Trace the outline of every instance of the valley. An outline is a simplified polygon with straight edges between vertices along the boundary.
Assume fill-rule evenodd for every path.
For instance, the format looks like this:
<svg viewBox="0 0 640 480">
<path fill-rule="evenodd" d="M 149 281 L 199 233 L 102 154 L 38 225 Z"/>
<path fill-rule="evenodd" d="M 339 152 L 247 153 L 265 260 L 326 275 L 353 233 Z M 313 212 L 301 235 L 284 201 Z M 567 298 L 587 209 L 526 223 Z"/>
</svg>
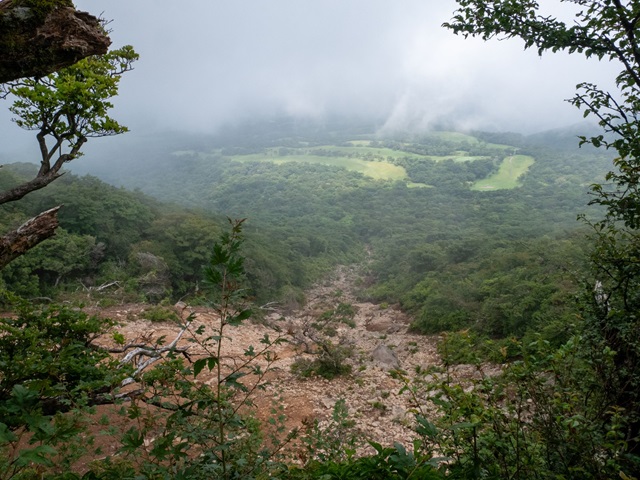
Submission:
<svg viewBox="0 0 640 480">
<path fill-rule="evenodd" d="M 476 423 L 481 424 L 483 439 L 510 428 L 522 428 L 512 418 L 532 415 L 553 386 L 536 384 L 537 373 L 524 383 L 514 378 L 556 366 L 544 364 L 555 352 L 570 349 L 580 326 L 575 307 L 582 283 L 589 276 L 587 224 L 575 221 L 584 212 L 590 184 L 611 164 L 606 155 L 556 146 L 538 137 L 532 139 L 506 134 L 457 134 L 450 132 L 389 138 L 352 132 L 300 134 L 270 131 L 267 139 L 253 134 L 239 142 L 211 137 L 154 139 L 152 143 L 127 144 L 118 152 L 105 152 L 108 162 L 92 164 L 91 175 L 68 174 L 0 214 L 0 222 L 6 226 L 51 204 L 63 204 L 58 235 L 12 263 L 0 273 L 10 306 L 15 294 L 37 300 L 29 317 L 48 322 L 47 302 L 62 302 L 75 315 L 96 314 L 103 331 L 90 350 L 115 355 L 117 372 L 122 372 L 123 348 L 150 348 L 151 356 L 181 334 L 174 350 L 163 351 L 161 361 L 123 387 L 108 370 L 110 388 L 128 401 L 90 409 L 92 443 L 73 468 L 92 469 L 93 461 L 112 472 L 162 469 L 166 448 L 187 457 L 193 444 L 203 452 L 217 452 L 227 437 L 232 451 L 254 462 L 270 448 L 281 465 L 325 468 L 316 462 L 393 462 L 394 455 L 433 471 L 441 450 L 451 459 L 472 442 Z M 254 315 L 232 306 L 228 324 L 213 307 L 226 297 L 250 303 Z M 4 187 L 29 176 L 32 165 L 16 164 L 5 168 Z M 217 284 L 208 277 L 219 268 L 236 270 L 237 280 Z M 229 257 L 223 251 L 231 230 L 236 240 Z M 566 398 L 557 408 L 580 408 Z M 406 451 L 412 444 L 420 446 L 414 458 Z M 586 213 L 588 219 L 599 214 L 597 206 Z M 301 435 L 292 440 L 286 433 L 298 429 Z M 66 349 L 67 342 L 54 339 L 54 345 Z M 55 360 L 66 366 L 66 353 Z M 231 285 L 237 292 L 221 293 Z M 70 346 L 83 351 L 87 344 Z"/>
<path fill-rule="evenodd" d="M 598 215 L 594 206 L 587 213 L 588 187 L 607 168 L 610 158 L 569 147 L 574 141 L 570 133 L 565 140 L 566 149 L 548 147 L 540 136 L 530 139 L 509 134 L 438 132 L 383 138 L 373 132 L 306 129 L 288 125 L 281 129 L 229 132 L 223 137 L 176 137 L 123 145 L 118 152 L 106 150 L 89 164 L 91 173 L 122 188 L 111 187 L 96 178 L 68 176 L 23 203 L 21 209 L 34 212 L 42 205 L 65 203 L 60 219 L 67 234 L 60 242 L 77 244 L 77 254 L 52 246 L 36 250 L 3 273 L 6 282 L 23 294 L 47 297 L 55 284 L 72 297 L 75 290 L 116 281 L 129 286 L 126 296 L 165 303 L 197 295 L 201 269 L 218 234 L 224 230 L 224 217 L 247 218 L 245 234 L 249 285 L 256 302 L 302 305 L 305 291 L 338 266 L 362 262 L 365 248 L 373 252 L 364 297 L 379 303 L 396 304 L 413 318 L 412 326 L 423 334 L 469 327 L 482 336 L 502 338 L 539 331 L 541 317 L 560 325 L 568 314 L 573 293 L 564 272 L 579 271 L 584 241 L 578 214 Z M 25 165 L 5 170 L 18 178 L 29 170 Z M 8 225 L 16 214 L 6 211 L 0 221 Z M 65 267 L 53 260 L 62 256 Z M 558 133 L 549 136 L 558 144 Z M 17 273 L 29 269 L 29 276 Z"/>
<path fill-rule="evenodd" d="M 531 2 L 458 0 L 451 2 L 333 2 L 196 2 L 192 5 L 109 2 L 100 16 L 88 0 L 0 0 L 0 97 L 7 105 L 4 119 L 25 132 L 0 131 L 0 480 L 550 480 L 640 480 L 640 0 Z M 508 47 L 515 40 L 526 53 Z"/>
</svg>

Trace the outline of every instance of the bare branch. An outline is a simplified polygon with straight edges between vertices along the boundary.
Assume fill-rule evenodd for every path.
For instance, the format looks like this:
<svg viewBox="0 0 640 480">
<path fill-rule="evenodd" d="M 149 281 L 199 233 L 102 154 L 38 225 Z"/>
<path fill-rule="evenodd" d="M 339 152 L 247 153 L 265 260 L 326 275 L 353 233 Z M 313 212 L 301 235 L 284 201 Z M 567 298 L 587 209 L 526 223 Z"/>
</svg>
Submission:
<svg viewBox="0 0 640 480">
<path fill-rule="evenodd" d="M 61 206 L 57 206 L 44 212 L 29 220 L 14 231 L 7 234 L 0 239 L 0 270 L 11 261 L 37 245 L 44 240 L 53 236 L 58 225 L 57 213 Z"/>
<path fill-rule="evenodd" d="M 121 366 L 128 364 L 133 364 L 137 367 L 133 374 L 122 382 L 121 386 L 125 386 L 129 384 L 137 382 L 140 374 L 147 368 L 154 363 L 164 358 L 164 354 L 171 352 L 179 352 L 184 354 L 188 359 L 187 351 L 190 346 L 181 347 L 177 347 L 177 344 L 185 333 L 188 331 L 191 321 L 183 325 L 180 331 L 173 341 L 167 345 L 163 346 L 151 346 L 144 344 L 139 345 L 133 350 L 127 353 L 120 362 Z M 132 345 L 123 347 L 123 352 L 134 345 Z"/>
</svg>

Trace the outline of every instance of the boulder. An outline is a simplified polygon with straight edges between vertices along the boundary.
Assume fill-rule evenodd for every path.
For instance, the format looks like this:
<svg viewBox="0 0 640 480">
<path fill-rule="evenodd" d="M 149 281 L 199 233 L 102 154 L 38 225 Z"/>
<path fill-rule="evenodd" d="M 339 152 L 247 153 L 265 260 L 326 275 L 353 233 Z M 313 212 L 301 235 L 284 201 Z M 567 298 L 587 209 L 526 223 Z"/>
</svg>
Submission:
<svg viewBox="0 0 640 480">
<path fill-rule="evenodd" d="M 400 366 L 400 362 L 398 358 L 396 353 L 387 346 L 383 344 L 380 344 L 373 350 L 372 355 L 373 360 L 381 366 L 386 369 L 398 369 Z"/>
</svg>

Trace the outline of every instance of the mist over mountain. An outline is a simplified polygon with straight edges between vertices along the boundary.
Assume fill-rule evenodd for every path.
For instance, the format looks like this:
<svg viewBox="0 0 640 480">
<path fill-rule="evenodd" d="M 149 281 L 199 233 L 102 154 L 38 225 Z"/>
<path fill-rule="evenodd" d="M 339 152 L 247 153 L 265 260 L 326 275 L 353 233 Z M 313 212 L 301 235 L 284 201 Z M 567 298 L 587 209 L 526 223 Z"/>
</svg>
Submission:
<svg viewBox="0 0 640 480">
<path fill-rule="evenodd" d="M 363 2 L 285 0 L 276 2 L 235 1 L 229 2 L 192 1 L 186 6 L 165 0 L 127 2 L 119 0 L 78 0 L 77 7 L 114 20 L 108 25 L 115 47 L 131 43 L 142 56 L 121 86 L 114 115 L 132 130 L 131 136 L 170 130 L 211 134 L 228 124 L 282 117 L 326 121 L 338 116 L 375 119 L 381 129 L 388 131 L 424 130 L 446 121 L 459 130 L 475 129 L 529 133 L 579 122 L 581 113 L 563 100 L 572 97 L 575 85 L 582 80 L 601 84 L 613 77 L 611 64 L 559 53 L 540 57 L 517 42 L 484 41 L 459 37 L 440 26 L 451 19 L 457 5 L 452 0 L 387 2 L 382 0 Z M 564 4 L 544 6 L 549 14 L 562 15 L 576 6 Z"/>
<path fill-rule="evenodd" d="M 113 138 L 103 138 L 88 143 L 85 147 L 86 155 L 69 166 L 77 174 L 95 173 L 106 167 L 112 171 L 121 160 L 129 169 L 139 158 L 140 161 L 175 151 L 187 150 L 204 151 L 228 147 L 263 148 L 308 142 L 312 138 L 319 145 L 325 143 L 336 144 L 361 137 L 369 139 L 415 139 L 433 132 L 455 130 L 456 122 L 444 120 L 435 124 L 430 128 L 416 128 L 405 130 L 391 130 L 385 127 L 385 119 L 336 116 L 319 119 L 284 116 L 273 117 L 266 120 L 259 118 L 243 122 L 238 121 L 224 125 L 208 133 L 173 130 L 139 133 L 129 133 Z M 578 151 L 579 135 L 589 136 L 597 134 L 597 125 L 584 121 L 568 126 L 541 131 L 527 135 L 520 132 L 495 131 L 485 128 L 480 128 L 466 131 L 474 135 L 479 135 L 489 142 L 537 146 L 550 146 L 570 151 Z M 13 158 L 17 161 L 30 161 L 25 149 Z M 592 147 L 584 146 L 586 150 Z"/>
<path fill-rule="evenodd" d="M 427 2 L 417 0 L 395 3 L 378 0 L 367 2 L 367 9 L 359 2 L 302 2 L 287 0 L 274 3 L 241 1 L 231 3 L 197 0 L 184 7 L 167 0 L 130 2 L 97 0 L 79 0 L 77 8 L 102 13 L 109 22 L 114 47 L 130 44 L 140 53 L 140 59 L 122 83 L 118 97 L 114 99 L 114 117 L 132 130 L 126 137 L 145 139 L 179 132 L 186 137 L 238 135 L 247 125 L 279 124 L 333 126 L 340 117 L 368 125 L 368 130 L 390 135 L 441 129 L 461 131 L 513 131 L 525 135 L 573 124 L 582 120 L 581 112 L 563 100 L 572 97 L 577 82 L 588 81 L 607 86 L 608 78 L 614 77 L 613 65 L 560 53 L 541 57 L 533 50 L 523 51 L 520 43 L 461 38 L 442 28 L 442 23 L 450 20 L 456 7 L 455 1 Z M 32 135 L 11 124 L 7 107 L 0 109 L 0 138 L 7 161 L 37 159 L 38 151 Z M 122 138 L 96 140 L 87 145 L 87 159 L 100 149 L 110 149 L 112 143 L 129 141 Z M 548 6 L 550 14 L 563 15 L 572 5 Z M 9 107 L 10 98 L 1 102 Z"/>
</svg>

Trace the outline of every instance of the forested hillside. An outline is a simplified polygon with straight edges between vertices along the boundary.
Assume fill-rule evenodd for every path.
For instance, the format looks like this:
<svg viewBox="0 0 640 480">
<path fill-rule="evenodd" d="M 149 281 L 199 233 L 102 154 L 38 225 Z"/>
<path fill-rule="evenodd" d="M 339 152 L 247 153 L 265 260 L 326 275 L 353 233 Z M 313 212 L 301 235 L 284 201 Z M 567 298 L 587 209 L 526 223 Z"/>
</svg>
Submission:
<svg viewBox="0 0 640 480">
<path fill-rule="evenodd" d="M 1 274 L 6 287 L 22 296 L 31 297 L 83 294 L 111 284 L 104 294 L 117 290 L 123 294 L 117 301 L 173 301 L 186 295 L 197 297 L 198 286 L 202 279 L 202 268 L 209 256 L 211 246 L 227 223 L 224 213 L 214 213 L 162 203 L 144 194 L 110 186 L 94 177 L 78 177 L 67 173 L 48 189 L 36 192 L 21 202 L 12 204 L 2 211 L 1 221 L 5 228 L 17 227 L 26 215 L 32 215 L 52 203 L 65 205 L 60 214 L 61 228 L 54 239 L 39 246 L 10 264 Z M 276 298 L 280 290 L 293 282 L 300 287 L 309 284 L 305 272 L 289 254 L 286 243 L 271 246 L 268 235 L 250 226 L 249 256 L 251 283 L 254 297 L 261 300 Z M 15 165 L 4 167 L 3 187 L 13 185 L 33 173 L 34 165 Z"/>
<path fill-rule="evenodd" d="M 369 279 L 361 294 L 381 302 L 396 303 L 415 316 L 415 328 L 426 333 L 474 326 L 483 336 L 502 337 L 540 330 L 544 324 L 564 324 L 572 309 L 574 282 L 584 256 L 584 227 L 577 219 L 578 214 L 599 215 L 594 207 L 587 207 L 589 185 L 603 175 L 610 163 L 610 157 L 589 149 L 577 149 L 572 132 L 553 132 L 528 138 L 520 135 L 477 132 L 472 135 L 444 132 L 382 138 L 342 124 L 335 129 L 283 123 L 278 126 L 251 125 L 216 137 L 178 137 L 160 142 L 124 145 L 120 150 L 107 152 L 109 163 L 93 160 L 89 170 L 111 183 L 137 189 L 156 198 L 220 217 L 248 218 L 249 270 L 256 294 L 263 301 L 300 302 L 302 290 L 335 265 L 365 260 L 365 251 L 370 252 Z M 184 261 L 161 247 L 164 220 L 154 219 L 155 232 L 137 233 L 131 252 L 144 250 L 163 258 L 177 277 L 170 298 L 186 293 L 197 262 Z M 533 159 L 523 172 L 515 171 L 515 182 L 489 189 L 475 189 L 475 184 L 497 176 L 505 162 L 515 156 Z M 386 166 L 400 167 L 405 173 L 401 179 Z M 154 206 L 155 216 L 164 216 L 168 207 Z M 562 339 L 551 326 L 550 338 Z M 201 238 L 184 230 L 183 238 Z M 132 258 L 130 251 L 119 258 Z"/>
</svg>

